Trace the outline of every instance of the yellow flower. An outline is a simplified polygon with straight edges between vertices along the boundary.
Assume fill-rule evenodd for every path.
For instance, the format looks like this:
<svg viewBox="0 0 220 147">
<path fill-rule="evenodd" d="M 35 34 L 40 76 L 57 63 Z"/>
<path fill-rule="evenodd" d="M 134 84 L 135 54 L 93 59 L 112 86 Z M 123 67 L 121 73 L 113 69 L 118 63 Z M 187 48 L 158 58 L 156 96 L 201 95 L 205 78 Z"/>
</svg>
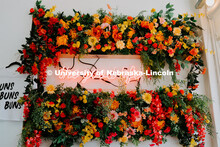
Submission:
<svg viewBox="0 0 220 147">
<path fill-rule="evenodd" d="M 48 85 L 47 87 L 46 85 L 46 90 L 48 94 L 54 94 L 55 92 L 54 91 L 56 90 L 54 86 L 52 85 Z"/>
<path fill-rule="evenodd" d="M 175 114 L 169 118 L 171 119 L 169 120 L 174 121 L 175 124 L 178 123 L 179 119 L 179 117 Z"/>
<path fill-rule="evenodd" d="M 57 38 L 57 40 L 56 44 L 59 46 L 63 45 L 67 45 L 68 40 L 68 36 L 67 35 L 63 35 L 61 36 L 57 36 L 56 40 Z"/>
<path fill-rule="evenodd" d="M 87 95 L 88 93 L 87 89 L 86 91 L 85 89 L 84 94 Z"/>
<path fill-rule="evenodd" d="M 54 12 L 56 7 L 57 6 L 53 6 L 49 11 L 47 11 L 44 17 L 46 18 L 49 17 L 53 17 L 55 15 L 51 12 Z"/>
<path fill-rule="evenodd" d="M 209 121 L 211 120 L 207 119 L 205 120 L 207 124 L 211 122 Z"/>
<path fill-rule="evenodd" d="M 173 90 L 172 92 L 173 96 L 177 95 L 177 92 Z"/>
<path fill-rule="evenodd" d="M 120 49 L 126 48 L 125 47 L 125 43 L 121 40 L 120 40 L 116 42 L 116 47 Z"/>
<path fill-rule="evenodd" d="M 181 29 L 179 27 L 175 27 L 174 29 L 173 27 L 173 34 L 176 36 L 180 36 L 181 34 Z"/>
<path fill-rule="evenodd" d="M 72 44 L 72 47 L 75 48 L 79 48 L 80 46 L 80 42 L 78 40 L 77 42 Z"/>
<path fill-rule="evenodd" d="M 70 28 L 69 27 L 68 24 L 61 19 L 59 23 L 63 25 L 62 26 L 66 29 Z"/>
<path fill-rule="evenodd" d="M 171 92 L 170 91 L 170 89 L 169 88 L 165 88 L 165 93 Z"/>
<path fill-rule="evenodd" d="M 88 40 L 88 44 L 93 47 L 95 46 L 98 41 L 96 37 L 89 37 Z"/>
<path fill-rule="evenodd" d="M 155 8 L 152 8 L 151 13 L 153 13 L 157 10 Z"/>
<path fill-rule="evenodd" d="M 85 99 L 84 98 L 83 103 L 87 103 L 87 100 Z"/>
<path fill-rule="evenodd" d="M 193 138 L 191 139 L 191 143 L 189 147 L 196 147 L 197 145 L 197 144 Z"/>
<path fill-rule="evenodd" d="M 86 99 L 86 95 L 83 95 L 82 98 L 85 99 Z"/>
<path fill-rule="evenodd" d="M 152 98 L 151 94 L 147 93 L 145 93 L 142 95 L 142 99 L 148 104 L 150 104 L 152 99 Z"/>
<path fill-rule="evenodd" d="M 128 141 L 128 137 L 126 136 L 122 136 L 124 137 L 121 137 L 117 140 L 120 142 L 126 143 Z"/>
<path fill-rule="evenodd" d="M 97 23 L 95 24 L 100 23 L 99 14 L 95 14 L 93 15 L 94 19 L 94 23 Z"/>
<path fill-rule="evenodd" d="M 47 111 L 45 112 L 44 113 L 43 118 L 44 120 L 48 120 L 52 117 L 50 117 L 52 113 L 50 112 L 52 111 Z"/>
<path fill-rule="evenodd" d="M 172 89 L 176 91 L 177 91 L 181 88 L 180 87 L 176 82 L 174 85 L 173 83 Z"/>
<path fill-rule="evenodd" d="M 159 31 L 156 36 L 156 39 L 159 41 L 163 41 L 164 39 L 164 37 L 162 31 Z"/>
<path fill-rule="evenodd" d="M 107 118 L 106 116 L 103 121 L 107 124 L 108 124 L 109 120 L 108 116 Z"/>
</svg>

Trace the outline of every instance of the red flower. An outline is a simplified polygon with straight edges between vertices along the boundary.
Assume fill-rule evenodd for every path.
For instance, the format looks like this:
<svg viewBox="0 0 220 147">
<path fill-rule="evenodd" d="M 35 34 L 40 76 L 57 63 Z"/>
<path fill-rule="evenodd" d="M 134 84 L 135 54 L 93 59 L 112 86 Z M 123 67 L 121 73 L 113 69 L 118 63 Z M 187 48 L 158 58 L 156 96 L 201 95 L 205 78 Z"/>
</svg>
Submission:
<svg viewBox="0 0 220 147">
<path fill-rule="evenodd" d="M 112 27 L 113 31 L 114 29 L 118 29 L 117 25 L 113 25 Z"/>
<path fill-rule="evenodd" d="M 104 123 L 100 122 L 99 121 L 98 126 L 101 130 L 103 128 L 103 124 Z"/>
<path fill-rule="evenodd" d="M 79 101 L 78 97 L 76 95 L 72 95 L 71 100 L 75 105 L 77 101 Z"/>
<path fill-rule="evenodd" d="M 37 49 L 35 44 L 32 42 L 29 46 L 34 53 L 36 53 Z"/>
<path fill-rule="evenodd" d="M 84 29 L 80 26 L 79 25 L 77 29 L 79 30 L 77 31 L 82 31 Z"/>
<path fill-rule="evenodd" d="M 59 117 L 59 112 L 56 112 L 55 115 L 57 117 Z"/>
<path fill-rule="evenodd" d="M 152 36 L 152 34 L 150 33 L 148 33 L 144 36 L 147 38 L 153 37 Z"/>
<path fill-rule="evenodd" d="M 94 136 L 95 134 L 95 137 L 99 138 L 97 137 L 100 137 L 100 133 L 99 132 L 95 132 Z"/>
<path fill-rule="evenodd" d="M 62 117 L 60 118 L 65 118 L 66 116 L 64 112 L 61 112 L 60 116 Z"/>
<path fill-rule="evenodd" d="M 93 92 L 94 94 L 97 93 L 97 89 L 93 89 Z"/>
<path fill-rule="evenodd" d="M 34 8 L 31 8 L 30 11 L 30 13 L 34 13 L 35 12 Z"/>
<path fill-rule="evenodd" d="M 84 49 L 87 49 L 88 47 L 88 45 L 86 44 L 84 44 Z"/>
<path fill-rule="evenodd" d="M 150 135 L 152 131 L 150 130 L 145 130 L 144 133 L 144 135 L 148 136 L 149 135 Z"/>
<path fill-rule="evenodd" d="M 62 36 L 66 31 L 64 28 L 65 27 L 60 27 L 62 28 L 58 28 L 58 34 Z"/>
<path fill-rule="evenodd" d="M 91 120 L 92 116 L 92 114 L 87 114 L 87 119 L 90 120 Z"/>
<path fill-rule="evenodd" d="M 138 37 L 136 37 L 131 41 L 134 43 L 136 43 L 138 41 Z"/>
<path fill-rule="evenodd" d="M 164 133 L 169 133 L 171 129 L 172 128 L 168 127 L 164 130 Z"/>
<path fill-rule="evenodd" d="M 41 17 L 45 15 L 45 11 L 41 8 L 39 9 L 38 10 L 38 14 L 39 12 L 38 16 Z"/>
<path fill-rule="evenodd" d="M 148 42 L 147 40 L 148 44 L 152 44 L 152 40 L 148 40 Z"/>
<path fill-rule="evenodd" d="M 61 110 L 62 109 L 66 108 L 66 104 L 62 103 L 60 106 Z"/>
<path fill-rule="evenodd" d="M 20 74 L 24 73 L 24 70 L 25 68 L 22 64 L 22 66 L 17 68 L 17 72 L 22 73 Z"/>
<path fill-rule="evenodd" d="M 168 92 L 167 95 L 169 97 L 173 97 L 173 96 L 172 92 Z"/>
<path fill-rule="evenodd" d="M 101 45 L 99 43 L 97 46 L 96 44 L 96 49 L 98 49 L 98 51 L 101 47 Z"/>
<path fill-rule="evenodd" d="M 133 17 L 132 16 L 128 16 L 127 19 L 129 20 L 133 20 Z"/>
<path fill-rule="evenodd" d="M 184 93 L 184 90 L 181 89 L 180 92 L 183 96 Z"/>
<path fill-rule="evenodd" d="M 155 48 L 157 48 L 158 44 L 157 46 L 157 43 L 154 43 L 152 46 Z"/>
<path fill-rule="evenodd" d="M 32 72 L 35 76 L 38 72 L 38 69 L 35 63 L 32 67 Z"/>
</svg>

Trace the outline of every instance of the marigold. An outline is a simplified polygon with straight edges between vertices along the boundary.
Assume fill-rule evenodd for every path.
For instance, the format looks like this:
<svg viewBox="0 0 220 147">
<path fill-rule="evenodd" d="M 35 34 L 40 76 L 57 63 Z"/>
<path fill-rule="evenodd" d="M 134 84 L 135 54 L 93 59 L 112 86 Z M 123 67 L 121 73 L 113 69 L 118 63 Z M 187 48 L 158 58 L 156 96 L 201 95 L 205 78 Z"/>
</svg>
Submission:
<svg viewBox="0 0 220 147">
<path fill-rule="evenodd" d="M 133 28 L 129 28 L 130 30 L 127 35 L 129 38 L 133 38 L 131 37 L 135 34 L 135 30 Z"/>
<path fill-rule="evenodd" d="M 67 45 L 68 40 L 68 36 L 67 35 L 63 35 L 61 36 L 57 36 L 56 40 L 57 38 L 57 40 L 56 44 L 59 46 L 63 45 Z"/>
<path fill-rule="evenodd" d="M 150 104 L 152 99 L 152 97 L 150 93 L 145 93 L 142 95 L 142 99 L 148 104 Z"/>
<path fill-rule="evenodd" d="M 126 143 L 128 141 L 128 137 L 126 136 L 122 136 L 124 137 L 121 137 L 117 140 L 120 142 Z"/>
<path fill-rule="evenodd" d="M 93 15 L 94 19 L 94 23 L 97 23 L 95 24 L 100 23 L 99 14 L 95 14 Z"/>
<path fill-rule="evenodd" d="M 46 111 L 45 113 L 44 111 L 43 118 L 44 120 L 48 120 L 52 117 L 50 117 L 52 113 L 50 112 L 52 111 Z"/>
<path fill-rule="evenodd" d="M 47 87 L 46 85 L 46 90 L 48 94 L 54 94 L 55 92 L 54 91 L 56 90 L 54 86 L 55 85 L 48 85 Z"/>
</svg>

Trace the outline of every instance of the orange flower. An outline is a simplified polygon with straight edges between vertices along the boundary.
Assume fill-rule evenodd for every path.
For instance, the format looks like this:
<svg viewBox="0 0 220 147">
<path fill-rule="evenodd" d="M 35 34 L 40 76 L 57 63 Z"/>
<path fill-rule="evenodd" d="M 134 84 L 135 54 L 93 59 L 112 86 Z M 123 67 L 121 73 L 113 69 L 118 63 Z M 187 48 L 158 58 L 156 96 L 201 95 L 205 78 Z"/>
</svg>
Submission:
<svg viewBox="0 0 220 147">
<path fill-rule="evenodd" d="M 133 38 L 131 37 L 135 34 L 135 30 L 133 28 L 129 28 L 130 30 L 127 35 L 129 38 Z"/>
<path fill-rule="evenodd" d="M 126 18 L 129 20 L 133 20 L 133 17 L 129 16 Z"/>
<path fill-rule="evenodd" d="M 158 34 L 157 32 L 156 39 L 159 41 L 163 41 L 164 39 L 164 38 L 163 34 L 160 30 Z"/>
<path fill-rule="evenodd" d="M 187 96 L 187 98 L 190 102 L 193 96 L 192 93 L 188 93 Z"/>
<path fill-rule="evenodd" d="M 157 123 L 161 130 L 165 125 L 165 121 L 164 120 L 162 121 L 158 121 L 158 123 Z"/>
<path fill-rule="evenodd" d="M 154 29 L 154 23 L 152 22 L 150 23 L 149 24 L 149 29 L 152 30 Z"/>
<path fill-rule="evenodd" d="M 142 21 L 141 23 L 141 27 L 143 28 L 147 28 L 145 29 L 149 28 L 149 22 L 147 21 Z"/>
<path fill-rule="evenodd" d="M 206 68 L 207 70 L 206 66 L 202 71 L 202 74 L 205 74 L 206 72 Z"/>
<path fill-rule="evenodd" d="M 131 39 L 128 39 L 126 46 L 128 49 L 132 49 L 133 47 L 133 43 L 132 45 Z"/>
<path fill-rule="evenodd" d="M 190 61 L 192 60 L 192 56 L 188 56 L 185 60 Z"/>
<path fill-rule="evenodd" d="M 113 9 L 111 7 L 108 3 L 107 5 L 108 9 L 111 10 Z"/>
<path fill-rule="evenodd" d="M 75 29 L 71 29 L 69 34 L 73 40 L 74 39 L 78 36 L 77 35 L 76 30 Z"/>
<path fill-rule="evenodd" d="M 169 120 L 174 121 L 175 124 L 178 123 L 179 119 L 179 117 L 175 114 L 169 118 L 171 119 Z"/>
<path fill-rule="evenodd" d="M 61 36 L 57 36 L 56 40 L 57 38 L 57 40 L 56 44 L 59 46 L 63 45 L 67 45 L 68 40 L 68 36 L 67 35 L 63 35 Z"/>
<path fill-rule="evenodd" d="M 142 124 L 142 120 L 138 121 L 132 122 L 131 127 L 137 128 Z"/>
<path fill-rule="evenodd" d="M 115 110 L 119 107 L 120 103 L 117 101 L 115 99 L 111 105 L 111 109 L 114 110 Z"/>
<path fill-rule="evenodd" d="M 109 31 L 103 33 L 105 39 L 107 39 L 111 34 L 111 32 Z"/>
<path fill-rule="evenodd" d="M 91 30 L 91 36 L 93 36 L 97 38 L 98 40 L 100 38 L 103 32 L 103 29 L 102 31 L 101 26 L 96 26 L 98 27 L 93 27 Z"/>
<path fill-rule="evenodd" d="M 198 53 L 199 52 L 197 48 L 193 48 L 193 49 L 189 51 L 190 54 L 194 56 L 196 56 Z"/>
<path fill-rule="evenodd" d="M 103 23 L 106 23 L 111 24 L 112 20 L 112 18 L 106 15 L 103 19 L 103 21 L 102 19 Z"/>
</svg>

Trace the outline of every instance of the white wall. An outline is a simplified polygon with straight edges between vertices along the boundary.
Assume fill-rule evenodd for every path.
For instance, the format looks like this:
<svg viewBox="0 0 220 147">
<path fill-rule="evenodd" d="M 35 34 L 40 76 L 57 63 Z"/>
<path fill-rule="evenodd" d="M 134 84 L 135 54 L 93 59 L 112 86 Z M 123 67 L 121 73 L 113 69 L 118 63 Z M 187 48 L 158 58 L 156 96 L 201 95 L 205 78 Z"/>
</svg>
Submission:
<svg viewBox="0 0 220 147">
<path fill-rule="evenodd" d="M 0 47 L 0 57 L 1 61 L 0 63 L 0 67 L 4 67 L 10 63 L 14 61 L 19 59 L 18 56 L 17 50 L 21 48 L 21 44 L 25 43 L 25 37 L 29 36 L 29 32 L 31 27 L 31 16 L 28 15 L 30 8 L 34 6 L 35 0 L 1 0 L 0 3 L 0 42 L 1 40 Z M 169 2 L 174 3 L 175 12 L 176 14 L 180 13 L 184 13 L 188 12 L 190 14 L 199 13 L 194 7 L 196 0 L 132 0 L 46 0 L 42 2 L 49 8 L 56 4 L 57 7 L 56 12 L 65 10 L 65 14 L 73 14 L 72 9 L 80 10 L 81 12 L 88 13 L 95 13 L 97 9 L 102 8 L 107 10 L 107 2 L 114 8 L 118 7 L 117 13 L 120 14 L 121 13 L 133 16 L 137 15 L 141 10 L 147 10 L 146 15 L 150 13 L 151 8 L 155 8 L 156 10 L 165 9 L 165 5 Z M 0 121 L 0 147 L 16 147 L 17 143 L 22 126 L 22 123 L 20 122 Z M 206 94 L 207 84 L 204 83 L 204 78 L 200 77 L 201 84 L 197 92 L 202 94 Z M 178 141 L 179 140 L 169 137 L 168 142 L 161 146 L 172 146 L 174 147 L 179 146 Z M 209 136 L 207 137 L 206 146 L 211 147 L 213 146 Z M 97 146 L 97 143 L 94 142 L 87 145 L 88 146 Z M 45 142 L 42 146 L 46 147 L 49 144 Z M 118 144 L 115 144 L 111 146 L 118 146 Z M 143 144 L 140 146 L 147 146 Z M 129 146 L 133 146 L 130 143 Z"/>
</svg>

